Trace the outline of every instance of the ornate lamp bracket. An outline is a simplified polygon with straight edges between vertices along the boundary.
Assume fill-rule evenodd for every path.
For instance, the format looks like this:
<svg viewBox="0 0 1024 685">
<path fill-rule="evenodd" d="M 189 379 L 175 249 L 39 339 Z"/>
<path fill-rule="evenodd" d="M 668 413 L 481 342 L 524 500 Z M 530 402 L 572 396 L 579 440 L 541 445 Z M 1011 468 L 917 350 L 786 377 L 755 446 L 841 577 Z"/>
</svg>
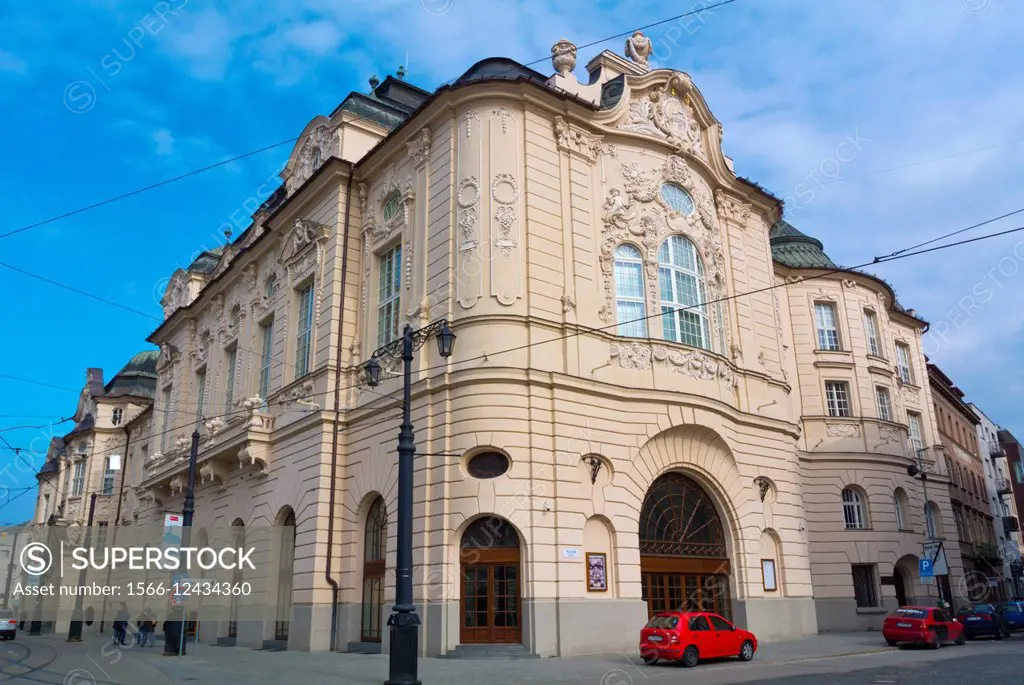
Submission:
<svg viewBox="0 0 1024 685">
<path fill-rule="evenodd" d="M 591 483 L 596 484 L 597 477 L 602 466 L 603 465 L 601 459 L 596 456 L 591 456 L 587 457 L 584 457 L 584 461 L 590 466 L 591 472 Z"/>
<path fill-rule="evenodd" d="M 759 476 L 754 479 L 754 484 L 758 487 L 760 499 L 763 503 L 767 495 L 771 488 L 771 483 L 767 478 Z"/>
</svg>

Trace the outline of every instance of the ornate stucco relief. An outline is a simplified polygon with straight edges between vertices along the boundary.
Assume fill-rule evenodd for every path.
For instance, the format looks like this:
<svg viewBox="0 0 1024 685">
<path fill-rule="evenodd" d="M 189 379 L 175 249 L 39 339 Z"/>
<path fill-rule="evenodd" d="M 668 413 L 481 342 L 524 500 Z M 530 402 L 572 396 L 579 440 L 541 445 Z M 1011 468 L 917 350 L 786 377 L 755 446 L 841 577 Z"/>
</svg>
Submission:
<svg viewBox="0 0 1024 685">
<path fill-rule="evenodd" d="M 421 167 L 428 161 L 429 157 L 431 142 L 431 136 L 429 128 L 424 127 L 410 142 L 406 143 L 409 157 L 413 159 L 416 166 Z"/>
<path fill-rule="evenodd" d="M 519 124 L 516 115 L 508 109 L 498 108 L 493 110 L 489 122 L 490 182 L 488 196 L 490 232 L 489 238 L 490 258 L 491 295 L 502 305 L 512 306 L 521 295 L 521 285 L 522 277 L 520 237 L 521 197 L 519 185 L 521 156 Z"/>
<path fill-rule="evenodd" d="M 591 162 L 595 162 L 606 149 L 602 136 L 592 134 L 567 122 L 562 116 L 556 116 L 554 120 L 554 128 L 558 147 L 562 150 L 577 154 Z"/>
<path fill-rule="evenodd" d="M 861 435 L 861 430 L 859 425 L 851 423 L 826 423 L 826 436 L 836 438 L 859 438 Z"/>
<path fill-rule="evenodd" d="M 715 206 L 708 186 L 692 172 L 681 157 L 671 155 L 659 169 L 647 169 L 635 162 L 622 166 L 623 190 L 610 188 L 602 209 L 602 241 L 599 257 L 602 279 L 604 301 L 598 316 L 606 325 L 614 322 L 614 257 L 616 248 L 623 242 L 631 242 L 640 249 L 644 259 L 646 286 L 646 305 L 648 314 L 660 311 L 657 252 L 664 239 L 673 234 L 683 235 L 696 245 L 702 261 L 707 289 L 705 296 L 713 341 L 708 342 L 723 355 L 731 350 L 731 336 L 728 329 L 725 303 L 716 302 L 725 292 L 724 256 Z M 673 210 L 661 197 L 660 188 L 664 182 L 677 183 L 689 192 L 694 201 L 695 210 L 687 216 Z"/>
<path fill-rule="evenodd" d="M 287 180 L 287 190 L 289 194 L 302 185 L 321 166 L 324 161 L 333 156 L 338 156 L 338 139 L 333 130 L 328 125 L 324 124 L 319 126 L 307 135 L 298 152 L 295 159 L 295 165 Z"/>
<path fill-rule="evenodd" d="M 677 373 L 703 380 L 718 380 L 729 387 L 736 387 L 737 377 L 733 368 L 726 360 L 718 358 L 711 354 L 696 350 L 688 351 L 673 349 L 667 346 L 638 342 L 629 343 L 611 343 L 609 351 L 610 357 L 617 359 L 620 367 L 627 369 L 649 370 L 656 364 L 662 363 Z"/>
<path fill-rule="evenodd" d="M 691 86 L 689 79 L 678 73 L 673 73 L 662 86 L 653 88 L 650 92 L 631 101 L 625 116 L 616 126 L 620 130 L 647 134 L 666 140 L 676 151 L 692 154 L 703 159 L 707 159 L 703 138 L 703 130 L 696 119 L 690 95 Z"/>
<path fill-rule="evenodd" d="M 480 183 L 476 176 L 469 176 L 460 180 L 456 194 L 457 214 L 457 236 L 459 267 L 457 282 L 457 298 L 460 305 L 467 309 L 475 305 L 480 295 L 480 246 L 479 225 Z"/>
</svg>

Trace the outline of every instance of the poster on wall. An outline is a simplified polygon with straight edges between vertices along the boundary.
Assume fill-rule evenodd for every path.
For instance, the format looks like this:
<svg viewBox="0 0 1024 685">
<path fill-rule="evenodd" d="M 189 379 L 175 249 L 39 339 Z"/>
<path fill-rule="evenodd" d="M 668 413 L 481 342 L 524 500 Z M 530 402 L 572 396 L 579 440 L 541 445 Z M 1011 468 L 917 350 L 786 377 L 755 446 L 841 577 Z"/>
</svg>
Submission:
<svg viewBox="0 0 1024 685">
<path fill-rule="evenodd" d="M 606 554 L 602 553 L 586 553 L 586 559 L 588 592 L 603 592 L 608 590 Z"/>
<path fill-rule="evenodd" d="M 777 591 L 777 583 L 775 569 L 775 561 L 771 559 L 762 559 L 763 585 L 765 591 Z"/>
</svg>

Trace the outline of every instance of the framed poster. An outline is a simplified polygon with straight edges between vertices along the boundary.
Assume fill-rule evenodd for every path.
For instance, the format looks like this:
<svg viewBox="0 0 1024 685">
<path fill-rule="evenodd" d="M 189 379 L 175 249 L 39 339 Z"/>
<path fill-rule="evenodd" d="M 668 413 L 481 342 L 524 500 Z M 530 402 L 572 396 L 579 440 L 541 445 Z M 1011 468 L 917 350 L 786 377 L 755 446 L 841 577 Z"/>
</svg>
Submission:
<svg viewBox="0 0 1024 685">
<path fill-rule="evenodd" d="M 588 592 L 604 592 L 608 589 L 606 553 L 586 553 L 587 583 Z"/>
<path fill-rule="evenodd" d="M 771 592 L 773 591 L 777 591 L 777 585 L 775 563 L 774 559 L 762 559 L 763 586 L 765 591 Z"/>
</svg>

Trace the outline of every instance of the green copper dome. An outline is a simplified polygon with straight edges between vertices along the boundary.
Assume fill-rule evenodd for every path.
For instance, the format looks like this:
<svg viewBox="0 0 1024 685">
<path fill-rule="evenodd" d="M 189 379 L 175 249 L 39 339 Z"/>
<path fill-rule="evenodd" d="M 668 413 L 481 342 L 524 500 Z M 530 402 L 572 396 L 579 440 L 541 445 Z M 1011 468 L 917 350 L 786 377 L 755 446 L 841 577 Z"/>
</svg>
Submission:
<svg viewBox="0 0 1024 685">
<path fill-rule="evenodd" d="M 159 355 L 159 350 L 148 350 L 136 354 L 115 376 L 106 386 L 105 396 L 112 397 L 126 395 L 154 398 L 157 378 L 156 366 Z"/>
<path fill-rule="evenodd" d="M 773 260 L 791 268 L 811 268 L 834 269 L 839 267 L 823 252 L 823 243 L 803 233 L 783 219 L 779 219 L 770 230 L 770 243 Z"/>
</svg>

